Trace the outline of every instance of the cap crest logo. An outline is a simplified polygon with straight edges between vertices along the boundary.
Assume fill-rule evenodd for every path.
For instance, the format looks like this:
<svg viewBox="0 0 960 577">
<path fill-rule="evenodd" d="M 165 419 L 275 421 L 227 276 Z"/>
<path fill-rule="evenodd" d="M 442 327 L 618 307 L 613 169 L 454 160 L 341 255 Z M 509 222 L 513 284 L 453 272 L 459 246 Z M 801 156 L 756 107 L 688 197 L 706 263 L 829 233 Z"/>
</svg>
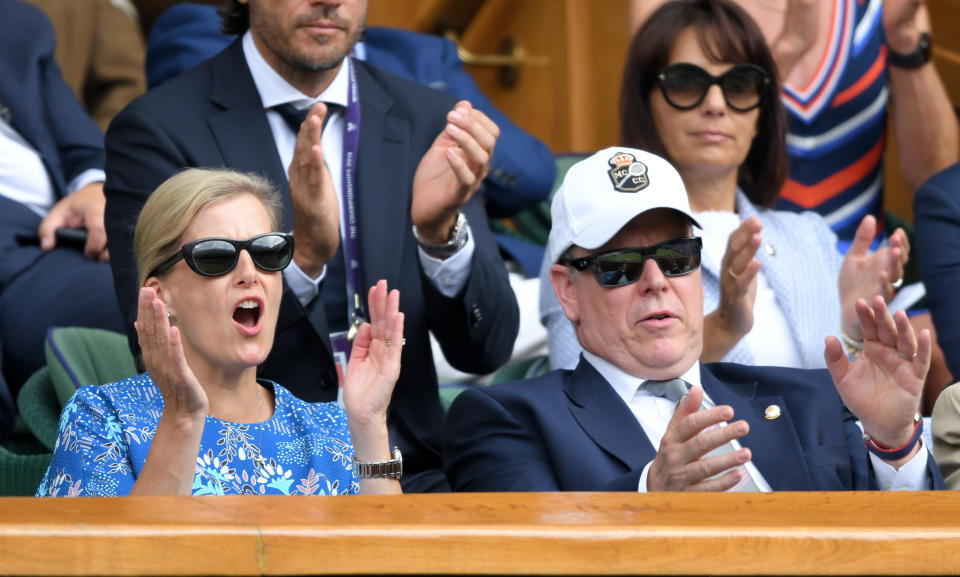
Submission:
<svg viewBox="0 0 960 577">
<path fill-rule="evenodd" d="M 630 153 L 619 152 L 607 161 L 611 167 L 608 174 L 615 189 L 621 192 L 637 192 L 645 188 L 649 185 L 648 170 L 646 165 L 641 162 L 637 161 L 635 156 Z"/>
</svg>

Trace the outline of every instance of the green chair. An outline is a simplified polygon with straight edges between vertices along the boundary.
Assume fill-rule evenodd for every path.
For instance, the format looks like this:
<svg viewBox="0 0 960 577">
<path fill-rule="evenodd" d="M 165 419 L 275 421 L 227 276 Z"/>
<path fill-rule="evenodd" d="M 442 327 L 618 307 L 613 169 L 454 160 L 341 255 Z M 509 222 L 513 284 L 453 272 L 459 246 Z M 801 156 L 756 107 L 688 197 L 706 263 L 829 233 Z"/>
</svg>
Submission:
<svg viewBox="0 0 960 577">
<path fill-rule="evenodd" d="M 87 384 L 100 384 L 117 381 L 138 373 L 125 336 L 111 331 L 78 327 L 52 328 L 48 333 L 45 344 L 46 366 L 35 372 L 21 388 L 17 398 L 19 417 L 14 437 L 0 448 L 0 495 L 33 495 L 50 462 L 58 433 L 59 416 L 62 408 L 78 388 Z"/>
</svg>

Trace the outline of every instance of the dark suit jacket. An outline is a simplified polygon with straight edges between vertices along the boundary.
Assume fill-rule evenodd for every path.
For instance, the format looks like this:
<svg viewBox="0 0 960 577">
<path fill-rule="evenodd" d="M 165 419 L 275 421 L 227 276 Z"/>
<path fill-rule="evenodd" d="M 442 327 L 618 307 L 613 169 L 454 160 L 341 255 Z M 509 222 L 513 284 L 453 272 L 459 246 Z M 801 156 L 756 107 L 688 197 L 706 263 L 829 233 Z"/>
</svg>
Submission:
<svg viewBox="0 0 960 577">
<path fill-rule="evenodd" d="M 960 377 L 960 309 L 957 305 L 956 295 L 960 284 L 960 162 L 933 176 L 918 189 L 914 199 L 915 249 L 920 275 L 926 289 L 926 300 L 929 305 L 937 334 L 937 341 L 943 350 L 949 367 L 955 378 Z"/>
<path fill-rule="evenodd" d="M 449 299 L 438 293 L 421 271 L 410 216 L 413 174 L 421 158 L 445 124 L 445 115 L 455 102 L 451 97 L 406 81 L 359 62 L 355 67 L 362 105 L 357 187 L 363 285 L 370 286 L 382 277 L 400 291 L 406 338 L 401 376 L 394 392 L 389 419 L 392 440 L 404 451 L 405 469 L 413 473 L 433 468 L 435 481 L 441 479 L 439 443 L 443 417 L 427 330 L 434 332 L 451 364 L 464 371 L 480 373 L 493 371 L 508 359 L 518 330 L 518 308 L 477 194 L 464 208 L 476 245 L 467 286 L 457 298 Z M 127 317 L 132 344 L 136 337 L 131 324 L 136 314 L 136 276 L 131 235 L 136 217 L 145 199 L 162 181 L 184 166 L 223 166 L 264 174 L 284 190 L 284 229 L 292 228 L 292 213 L 285 170 L 280 161 L 266 116 L 238 40 L 219 55 L 134 101 L 113 121 L 107 136 L 106 226 L 118 297 Z M 304 309 L 289 290 L 283 297 L 274 348 L 261 371 L 307 401 L 334 400 L 338 383 L 329 348 L 327 323 L 320 298 Z M 405 489 L 423 489 L 414 475 L 405 475 Z"/>
<path fill-rule="evenodd" d="M 536 379 L 465 391 L 454 402 L 448 414 L 445 436 L 444 467 L 452 488 L 459 491 L 637 491 L 643 467 L 655 457 L 655 450 L 632 412 L 602 376 L 583 357 L 575 371 L 553 371 Z M 751 449 L 753 462 L 774 490 L 844 490 L 877 488 L 854 416 L 844 408 L 826 370 L 804 370 L 719 363 L 701 366 L 701 382 L 713 402 L 733 406 L 736 419 L 746 419 L 751 429 L 740 442 Z M 783 413 L 775 421 L 763 418 L 767 406 L 778 405 Z M 927 465 L 938 488 L 943 484 L 931 456 Z"/>
<path fill-rule="evenodd" d="M 0 0 L 0 114 L 41 157 L 58 198 L 65 194 L 68 183 L 87 169 L 104 167 L 103 135 L 86 114 L 63 79 L 54 58 L 55 41 L 53 29 L 44 14 L 34 6 L 14 0 Z M 12 200 L 0 196 L 0 291 L 40 259 L 43 252 L 38 248 L 20 248 L 15 239 L 16 234 L 35 235 L 40 219 L 36 213 Z M 0 375 L 0 440 L 4 435 L 4 429 L 12 428 L 15 409 L 5 382 Z"/>
</svg>

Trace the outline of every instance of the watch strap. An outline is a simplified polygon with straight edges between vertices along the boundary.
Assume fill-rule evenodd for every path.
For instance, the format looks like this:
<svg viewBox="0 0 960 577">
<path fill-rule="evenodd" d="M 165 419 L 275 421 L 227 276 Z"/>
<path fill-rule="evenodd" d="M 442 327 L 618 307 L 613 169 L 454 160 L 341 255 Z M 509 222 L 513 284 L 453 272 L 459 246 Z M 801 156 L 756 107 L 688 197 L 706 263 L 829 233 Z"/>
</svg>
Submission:
<svg viewBox="0 0 960 577">
<path fill-rule="evenodd" d="M 888 48 L 887 63 L 891 66 L 899 68 L 908 69 L 917 68 L 929 62 L 931 57 L 932 47 L 929 33 L 925 32 L 920 35 L 917 46 L 912 53 L 900 53 Z"/>
</svg>

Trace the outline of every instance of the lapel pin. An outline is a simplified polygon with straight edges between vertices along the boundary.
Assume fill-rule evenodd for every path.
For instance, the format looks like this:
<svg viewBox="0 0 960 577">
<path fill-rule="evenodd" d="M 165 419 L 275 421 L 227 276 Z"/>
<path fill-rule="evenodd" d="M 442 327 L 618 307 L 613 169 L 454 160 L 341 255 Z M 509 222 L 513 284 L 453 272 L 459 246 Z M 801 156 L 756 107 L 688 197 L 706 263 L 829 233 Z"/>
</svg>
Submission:
<svg viewBox="0 0 960 577">
<path fill-rule="evenodd" d="M 781 416 L 781 410 L 779 406 L 775 405 L 769 405 L 765 410 L 764 415 L 767 420 L 775 420 Z"/>
<path fill-rule="evenodd" d="M 765 246 L 765 252 L 770 256 L 776 256 L 776 251 L 774 247 L 771 243 L 767 243 Z"/>
</svg>

